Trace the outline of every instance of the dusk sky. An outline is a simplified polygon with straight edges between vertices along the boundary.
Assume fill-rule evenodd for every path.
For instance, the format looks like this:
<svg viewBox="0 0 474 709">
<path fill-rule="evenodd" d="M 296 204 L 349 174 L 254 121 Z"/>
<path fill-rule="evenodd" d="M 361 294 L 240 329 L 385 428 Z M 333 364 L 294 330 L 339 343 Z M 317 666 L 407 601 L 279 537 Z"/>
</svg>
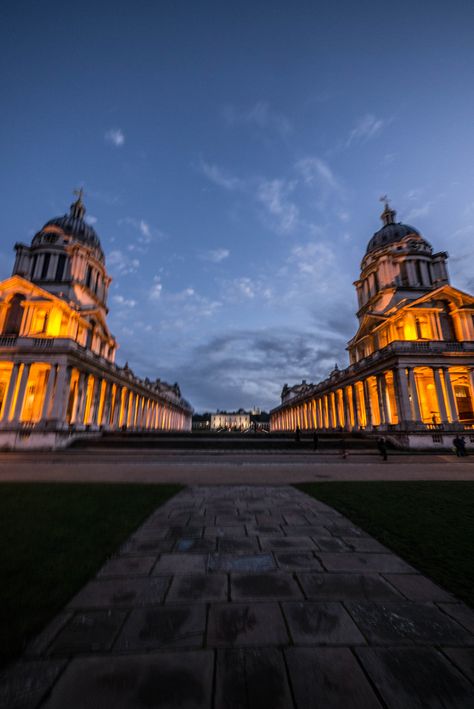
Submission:
<svg viewBox="0 0 474 709">
<path fill-rule="evenodd" d="M 87 217 L 99 235 L 113 281 L 109 298 L 109 324 L 119 343 L 118 363 L 128 362 L 137 375 L 177 382 L 197 411 L 257 406 L 268 409 L 278 405 L 282 384 L 324 379 L 335 364 L 347 366 L 346 341 L 356 332 L 356 295 L 353 287 L 368 240 L 381 226 L 379 197 L 387 192 L 399 220 L 417 227 L 436 250 L 448 250 L 451 282 L 461 289 L 474 292 L 474 4 L 471 0 L 320 2 L 247 1 L 65 2 L 5 0 L 0 8 L 1 183 L 0 278 L 11 275 L 14 242 L 28 242 L 48 219 L 68 212 L 74 187 L 84 186 Z"/>
</svg>

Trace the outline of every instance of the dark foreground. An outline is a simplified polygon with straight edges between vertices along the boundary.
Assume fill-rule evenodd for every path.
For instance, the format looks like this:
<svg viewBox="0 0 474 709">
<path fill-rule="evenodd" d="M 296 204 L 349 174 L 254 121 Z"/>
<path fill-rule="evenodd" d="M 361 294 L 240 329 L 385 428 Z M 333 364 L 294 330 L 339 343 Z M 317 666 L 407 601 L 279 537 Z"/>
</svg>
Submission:
<svg viewBox="0 0 474 709">
<path fill-rule="evenodd" d="M 95 707 L 180 707 L 284 709 L 292 707 L 409 708 L 420 707 L 469 708 L 474 706 L 473 666 L 474 616 L 467 607 L 332 509 L 290 487 L 189 487 L 156 511 L 95 577 L 71 599 L 65 609 L 29 648 L 22 661 L 3 677 L 3 705 L 75 709 Z"/>
</svg>

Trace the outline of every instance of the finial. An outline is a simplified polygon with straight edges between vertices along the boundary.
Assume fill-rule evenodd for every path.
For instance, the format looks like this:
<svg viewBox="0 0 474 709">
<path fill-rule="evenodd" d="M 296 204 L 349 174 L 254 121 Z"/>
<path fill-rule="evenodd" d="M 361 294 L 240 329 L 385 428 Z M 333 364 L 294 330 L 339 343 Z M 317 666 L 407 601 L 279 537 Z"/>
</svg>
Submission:
<svg viewBox="0 0 474 709">
<path fill-rule="evenodd" d="M 384 195 L 379 198 L 380 202 L 384 203 L 384 210 L 381 215 L 381 218 L 385 226 L 394 223 L 394 219 L 396 214 L 395 210 L 390 208 L 390 201 L 387 195 Z"/>
<path fill-rule="evenodd" d="M 73 189 L 73 195 L 77 196 L 77 200 L 71 205 L 70 210 L 70 215 L 74 218 L 83 219 L 86 211 L 83 201 L 84 191 L 82 187 L 78 189 Z"/>
</svg>

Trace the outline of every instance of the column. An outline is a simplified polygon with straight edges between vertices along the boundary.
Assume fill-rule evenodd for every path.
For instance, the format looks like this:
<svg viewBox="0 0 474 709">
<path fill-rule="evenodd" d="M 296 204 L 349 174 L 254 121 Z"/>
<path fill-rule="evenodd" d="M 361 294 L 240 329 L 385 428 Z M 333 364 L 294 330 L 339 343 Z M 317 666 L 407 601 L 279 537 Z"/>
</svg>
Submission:
<svg viewBox="0 0 474 709">
<path fill-rule="evenodd" d="M 43 422 L 47 421 L 51 412 L 52 404 L 52 398 L 57 376 L 58 367 L 56 364 L 52 364 L 48 374 L 48 378 L 41 416 L 41 421 Z"/>
<path fill-rule="evenodd" d="M 448 417 L 441 378 L 439 367 L 433 367 L 434 378 L 437 397 L 441 421 L 442 424 L 448 423 Z"/>
<path fill-rule="evenodd" d="M 380 415 L 380 421 L 383 426 L 388 423 L 387 411 L 386 402 L 386 384 L 385 375 L 382 373 L 376 375 L 377 387 Z"/>
<path fill-rule="evenodd" d="M 12 418 L 12 422 L 18 422 L 20 417 L 23 404 L 23 400 L 25 395 L 26 387 L 27 382 L 31 365 L 29 362 L 28 364 L 24 364 L 23 369 L 21 376 L 18 393 L 15 405 L 15 409 Z"/>
<path fill-rule="evenodd" d="M 75 425 L 84 423 L 84 416 L 86 403 L 87 393 L 87 387 L 88 375 L 84 372 L 80 371 L 79 373 L 78 392 L 76 405 L 76 409 L 74 415 L 73 421 Z"/>
<path fill-rule="evenodd" d="M 112 383 L 106 380 L 105 381 L 104 403 L 103 407 L 101 420 L 100 425 L 109 429 L 110 425 L 110 419 L 112 396 Z"/>
<path fill-rule="evenodd" d="M 351 390 L 352 404 L 353 408 L 354 418 L 354 428 L 357 429 L 360 427 L 358 410 L 356 385 L 354 384 L 350 385 Z"/>
<path fill-rule="evenodd" d="M 348 399 L 347 388 L 345 385 L 342 389 L 343 404 L 345 424 L 345 430 L 350 431 L 352 425 L 350 413 L 350 408 Z"/>
<path fill-rule="evenodd" d="M 370 395 L 369 384 L 368 379 L 363 379 L 364 402 L 366 414 L 367 428 L 372 428 L 372 411 Z"/>
<path fill-rule="evenodd" d="M 95 380 L 95 385 L 93 395 L 93 401 L 91 421 L 91 425 L 97 426 L 99 422 L 98 420 L 99 414 L 100 403 L 102 386 L 102 379 L 96 375 Z"/>
<path fill-rule="evenodd" d="M 449 405 L 451 422 L 455 423 L 459 423 L 459 420 L 455 398 L 450 377 L 449 370 L 446 366 L 442 368 Z"/>
<path fill-rule="evenodd" d="M 65 421 L 65 416 L 67 407 L 72 370 L 72 366 L 63 365 L 59 365 L 57 371 L 56 384 L 53 403 L 51 411 L 51 419 L 61 422 Z"/>
<path fill-rule="evenodd" d="M 18 379 L 18 375 L 20 367 L 20 363 L 14 363 L 12 370 L 6 395 L 5 402 L 3 410 L 2 421 L 7 423 L 9 420 L 9 415 L 13 397 L 16 387 Z"/>
<path fill-rule="evenodd" d="M 398 367 L 393 370 L 393 375 L 399 424 L 406 423 L 412 420 L 412 418 L 406 372 L 404 367 L 399 369 Z"/>
<path fill-rule="evenodd" d="M 421 412 L 419 404 L 418 394 L 416 384 L 415 372 L 413 367 L 407 367 L 408 374 L 409 386 L 411 395 L 411 399 L 413 415 L 413 420 L 418 423 L 422 422 Z"/>
</svg>

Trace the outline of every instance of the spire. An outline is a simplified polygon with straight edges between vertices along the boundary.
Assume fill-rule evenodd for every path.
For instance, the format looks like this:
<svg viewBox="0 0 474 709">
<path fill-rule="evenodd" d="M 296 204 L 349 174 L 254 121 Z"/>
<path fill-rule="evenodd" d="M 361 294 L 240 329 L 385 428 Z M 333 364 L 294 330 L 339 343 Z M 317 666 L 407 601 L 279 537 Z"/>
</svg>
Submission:
<svg viewBox="0 0 474 709">
<path fill-rule="evenodd" d="M 390 208 L 389 200 L 386 194 L 380 198 L 380 202 L 384 203 L 384 210 L 381 215 L 382 220 L 384 225 L 393 224 L 395 219 L 396 211 Z"/>
<path fill-rule="evenodd" d="M 71 217 L 78 219 L 83 219 L 86 211 L 86 209 L 82 200 L 84 193 L 82 186 L 79 190 L 75 189 L 72 193 L 77 196 L 77 200 L 71 204 L 70 213 Z"/>
</svg>

